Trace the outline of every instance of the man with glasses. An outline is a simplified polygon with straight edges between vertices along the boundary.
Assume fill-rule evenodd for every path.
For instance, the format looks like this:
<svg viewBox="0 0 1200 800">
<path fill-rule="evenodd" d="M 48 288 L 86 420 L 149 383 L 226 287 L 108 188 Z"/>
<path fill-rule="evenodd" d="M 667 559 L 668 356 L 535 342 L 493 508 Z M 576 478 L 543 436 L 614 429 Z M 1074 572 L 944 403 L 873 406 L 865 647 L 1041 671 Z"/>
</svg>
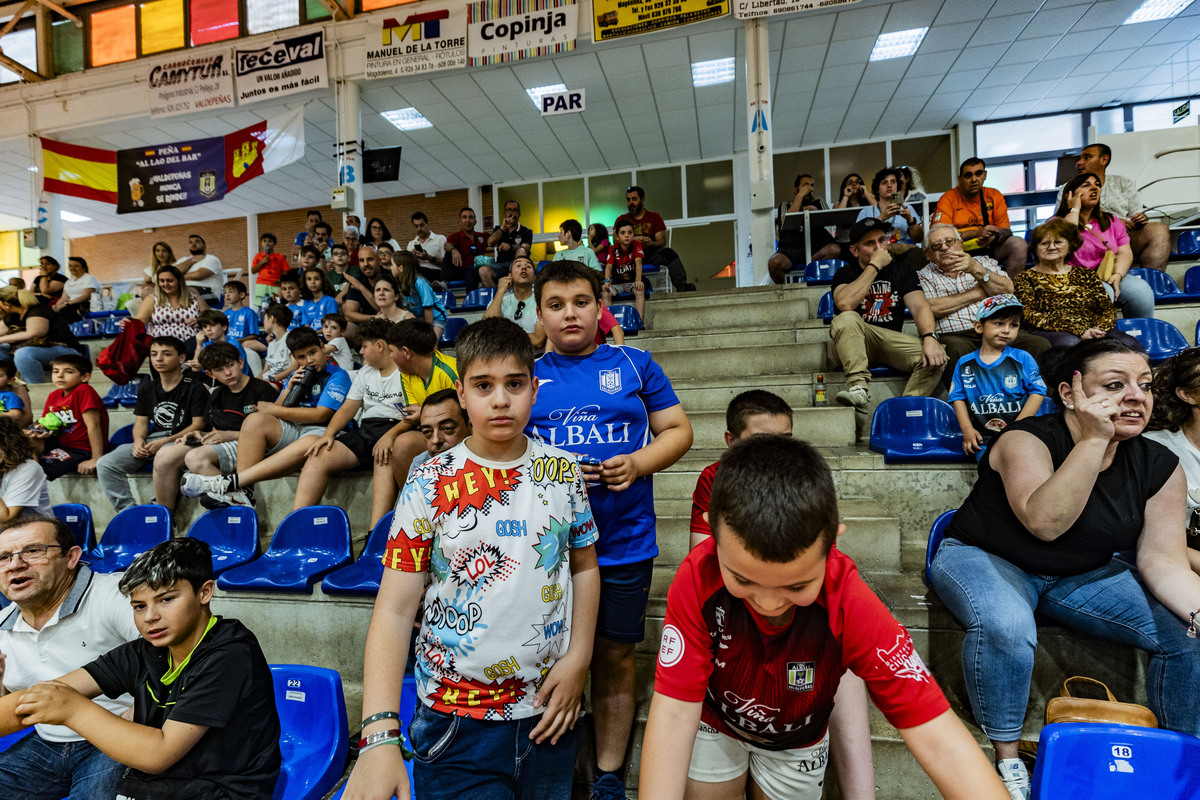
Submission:
<svg viewBox="0 0 1200 800">
<path fill-rule="evenodd" d="M 955 365 L 962 356 L 979 349 L 983 338 L 975 331 L 974 324 L 979 307 L 986 297 L 1013 292 L 1013 282 L 992 258 L 982 255 L 971 256 L 964 251 L 961 237 L 953 225 L 936 223 L 930 229 L 925 238 L 925 255 L 929 263 L 916 273 L 935 319 L 935 331 L 946 351 L 948 364 Z M 1011 344 L 1029 353 L 1037 360 L 1050 346 L 1049 339 L 1022 331 Z M 942 385 L 948 387 L 953 369 L 943 371 Z"/>
<path fill-rule="evenodd" d="M 26 516 L 0 526 L 0 590 L 13 603 L 0 614 L 0 663 L 4 691 L 13 692 L 45 680 L 53 680 L 87 664 L 116 647 L 139 637 L 128 601 L 118 590 L 120 574 L 94 574 L 81 560 L 83 554 L 71 530 L 61 520 L 44 516 Z M 58 800 L 69 795 L 75 798 L 114 798 L 122 767 L 69 728 L 37 724 L 35 733 L 25 737 L 0 754 L 0 797 L 28 800 Z M 124 714 L 133 703 L 127 694 L 118 699 L 98 698 L 94 701 L 114 714 Z"/>
<path fill-rule="evenodd" d="M 500 278 L 495 295 L 484 313 L 483 317 L 504 317 L 515 322 L 529 334 L 536 349 L 545 345 L 545 334 L 538 321 L 536 306 L 533 296 L 533 284 L 535 276 L 535 267 L 531 259 L 523 254 L 513 258 L 510 275 Z"/>
<path fill-rule="evenodd" d="M 972 157 L 964 161 L 959 170 L 958 185 L 942 195 L 932 216 L 932 222 L 954 225 L 964 242 L 964 250 L 970 254 L 991 256 L 1001 263 L 1009 276 L 1014 276 L 1026 267 L 1027 244 L 1023 238 L 1012 236 L 1005 200 L 1000 192 L 984 185 L 987 176 L 986 165 L 982 159 Z"/>
</svg>

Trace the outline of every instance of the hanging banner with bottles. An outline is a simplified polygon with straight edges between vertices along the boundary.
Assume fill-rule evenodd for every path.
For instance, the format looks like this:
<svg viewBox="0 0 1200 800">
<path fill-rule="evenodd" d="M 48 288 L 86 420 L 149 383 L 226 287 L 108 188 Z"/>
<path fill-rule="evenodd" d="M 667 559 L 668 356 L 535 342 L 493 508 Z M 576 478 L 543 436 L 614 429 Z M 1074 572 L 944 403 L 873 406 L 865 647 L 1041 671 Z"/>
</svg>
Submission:
<svg viewBox="0 0 1200 800">
<path fill-rule="evenodd" d="M 730 13 L 730 0 L 593 0 L 594 21 L 593 30 L 594 41 L 601 42 L 638 34 L 648 33 L 725 16 Z"/>
</svg>

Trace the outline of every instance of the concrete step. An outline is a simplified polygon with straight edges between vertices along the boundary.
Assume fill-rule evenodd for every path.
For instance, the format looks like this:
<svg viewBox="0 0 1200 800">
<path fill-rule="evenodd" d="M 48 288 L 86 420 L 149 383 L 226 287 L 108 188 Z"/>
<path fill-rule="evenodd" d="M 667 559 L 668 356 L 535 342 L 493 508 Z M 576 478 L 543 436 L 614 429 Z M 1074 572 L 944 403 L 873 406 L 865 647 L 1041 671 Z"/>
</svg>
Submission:
<svg viewBox="0 0 1200 800">
<path fill-rule="evenodd" d="M 793 407 L 793 427 L 794 435 L 818 446 L 829 446 L 852 445 L 856 440 L 856 412 L 850 407 L 833 405 L 825 407 Z M 725 443 L 726 420 L 725 410 L 687 412 L 694 432 L 694 446 L 705 448 L 722 447 Z"/>
<path fill-rule="evenodd" d="M 740 289 L 722 294 L 717 302 L 709 293 L 689 293 L 669 295 L 654 295 L 648 305 L 649 326 L 653 332 L 695 330 L 699 322 L 705 329 L 734 330 L 767 322 L 789 324 L 814 318 L 816 305 L 811 299 L 812 291 L 800 283 L 778 287 L 759 287 Z"/>
<path fill-rule="evenodd" d="M 655 349 L 657 345 L 647 347 L 670 379 L 742 378 L 748 387 L 754 386 L 758 376 L 813 373 L 827 370 L 827 338 L 806 337 L 805 341 L 797 341 L 798 334 L 787 334 L 787 341 L 724 347 L 719 341 L 710 347 L 694 347 L 681 339 L 670 343 L 671 349 Z"/>
</svg>

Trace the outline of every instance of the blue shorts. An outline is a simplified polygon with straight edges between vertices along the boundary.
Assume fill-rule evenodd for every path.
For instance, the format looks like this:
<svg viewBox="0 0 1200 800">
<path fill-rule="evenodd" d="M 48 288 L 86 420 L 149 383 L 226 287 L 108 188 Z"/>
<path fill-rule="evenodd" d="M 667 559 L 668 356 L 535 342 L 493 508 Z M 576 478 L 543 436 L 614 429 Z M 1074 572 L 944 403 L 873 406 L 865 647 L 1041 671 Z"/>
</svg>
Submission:
<svg viewBox="0 0 1200 800">
<path fill-rule="evenodd" d="M 644 561 L 628 564 L 600 567 L 601 589 L 596 634 L 612 642 L 637 644 L 645 639 L 645 615 L 653 572 L 653 558 Z"/>
</svg>

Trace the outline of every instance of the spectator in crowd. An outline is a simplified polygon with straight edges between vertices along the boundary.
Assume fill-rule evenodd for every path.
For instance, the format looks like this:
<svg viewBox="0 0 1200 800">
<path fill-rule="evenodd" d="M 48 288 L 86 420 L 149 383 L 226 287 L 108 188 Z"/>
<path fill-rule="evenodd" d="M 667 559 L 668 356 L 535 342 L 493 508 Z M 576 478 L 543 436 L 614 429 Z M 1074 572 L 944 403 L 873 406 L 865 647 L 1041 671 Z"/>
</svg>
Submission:
<svg viewBox="0 0 1200 800">
<path fill-rule="evenodd" d="M 592 793 L 598 797 L 624 797 L 622 770 L 635 714 L 635 648 L 645 637 L 645 611 L 657 548 L 652 475 L 671 466 L 687 452 L 694 438 L 691 425 L 665 373 L 647 352 L 627 347 L 598 346 L 595 341 L 600 303 L 600 275 L 580 263 L 563 261 L 547 265 L 538 276 L 534 288 L 539 315 L 553 349 L 537 359 L 534 375 L 539 382 L 538 399 L 527 429 L 532 437 L 600 461 L 599 466 L 580 466 L 586 480 L 595 484 L 588 489 L 599 529 L 606 532 L 597 545 L 601 570 L 601 606 L 591 667 L 597 770 Z M 595 420 L 583 420 L 575 415 L 585 407 Z"/>
<path fill-rule="evenodd" d="M 381 276 L 376 249 L 370 245 L 363 245 L 358 249 L 359 260 L 359 276 L 354 276 L 347 270 L 346 277 L 350 287 L 343 296 L 342 312 L 352 323 L 361 323 L 377 314 L 378 310 L 373 301 L 375 283 Z"/>
<path fill-rule="evenodd" d="M 932 221 L 955 225 L 964 241 L 964 249 L 969 253 L 987 255 L 996 259 L 1010 276 L 1015 276 L 1026 267 L 1027 247 L 1024 238 L 1012 236 L 1005 200 L 1000 192 L 984 185 L 987 174 L 985 162 L 981 159 L 973 157 L 965 160 L 960 167 L 957 186 L 944 193 L 938 201 Z"/>
<path fill-rule="evenodd" d="M 413 471 L 431 458 L 449 450 L 471 434 L 471 426 L 466 412 L 462 406 L 455 389 L 444 389 L 428 396 L 421 407 L 419 429 L 425 440 L 426 451 L 414 457 L 407 476 L 411 478 Z"/>
<path fill-rule="evenodd" d="M 170 336 L 188 343 L 188 356 L 197 352 L 194 337 L 200 328 L 200 314 L 208 310 L 210 305 L 187 288 L 187 279 L 173 266 L 163 266 L 155 277 L 155 291 L 149 302 L 144 300 L 138 308 L 137 318 L 145 323 L 146 331 L 151 337 Z"/>
<path fill-rule="evenodd" d="M 42 302 L 53 302 L 58 300 L 62 295 L 66 283 L 68 279 L 66 275 L 62 274 L 59 262 L 51 256 L 42 256 L 39 260 L 38 273 L 34 280 L 34 291 Z"/>
<path fill-rule="evenodd" d="M 406 405 L 419 407 L 431 395 L 444 389 L 454 388 L 459 376 L 456 359 L 436 349 L 439 342 L 432 326 L 423 320 L 409 319 L 394 325 L 388 335 L 388 343 L 392 359 L 400 369 Z M 390 459 L 396 484 L 403 484 L 413 459 L 426 448 L 423 439 L 415 429 L 419 420 L 417 415 L 411 414 L 402 419 L 392 447 Z M 377 483 L 374 491 L 382 494 L 390 488 Z"/>
<path fill-rule="evenodd" d="M 23 515 L 53 516 L 48 490 L 47 478 L 35 455 L 33 443 L 16 420 L 6 415 L 0 415 L 0 440 L 5 441 L 5 447 L 0 455 L 0 524 L 9 522 Z M 0 639 L 0 653 L 3 653 L 3 645 Z M 0 765 L 0 775 L 4 771 Z"/>
<path fill-rule="evenodd" d="M 825 209 L 823 202 L 815 196 L 813 177 L 807 173 L 796 176 L 793 189 L 793 198 L 778 206 L 776 218 L 776 237 L 779 249 L 768 260 L 768 272 L 773 283 L 783 284 L 785 275 L 795 267 L 807 263 L 803 228 L 783 227 L 786 215 L 801 213 L 806 210 L 817 211 Z M 835 259 L 841 257 L 841 247 L 823 226 L 816 224 L 811 227 L 810 240 L 812 251 L 812 260 Z"/>
<path fill-rule="evenodd" d="M 431 281 L 439 279 L 441 266 L 443 264 L 447 249 L 447 237 L 431 231 L 428 218 L 424 212 L 418 211 L 412 214 L 411 220 L 416 234 L 405 249 L 416 257 L 421 274 Z"/>
<path fill-rule="evenodd" d="M 870 367 L 882 365 L 912 373 L 904 389 L 904 396 L 931 395 L 939 383 L 947 354 L 937 339 L 934 318 L 915 272 L 900 262 L 894 262 L 887 248 L 891 225 L 878 219 L 868 218 L 856 222 L 850 232 L 850 250 L 857 262 L 842 267 L 834 276 L 832 287 L 834 305 L 838 312 L 829 328 L 835 349 L 844 369 L 847 388 L 836 395 L 837 402 L 865 413 L 869 405 Z M 909 309 L 917 326 L 919 338 L 902 333 L 905 307 Z"/>
<path fill-rule="evenodd" d="M 282 304 L 276 304 L 267 308 L 263 313 L 262 328 L 268 339 L 263 372 L 258 376 L 275 386 L 277 390 L 282 388 L 282 382 L 289 375 L 292 356 L 286 345 L 286 336 L 291 326 L 293 315 L 289 308 Z"/>
<path fill-rule="evenodd" d="M 343 242 L 351 256 L 351 266 L 359 266 L 357 257 L 360 244 L 360 232 L 358 227 L 352 224 L 348 224 L 343 227 L 342 236 Z"/>
<path fill-rule="evenodd" d="M 1083 339 L 1106 337 L 1118 339 L 1134 349 L 1141 349 L 1135 338 L 1115 329 L 1116 310 L 1096 272 L 1069 263 L 1069 257 L 1081 245 L 1078 227 L 1060 217 L 1039 225 L 1030 235 L 1035 255 L 1034 265 L 1013 279 L 1014 292 L 1025 307 L 1024 316 L 1032 331 L 1056 346 L 1071 346 Z"/>
<path fill-rule="evenodd" d="M 186 470 L 200 474 L 216 475 L 236 468 L 238 434 L 246 418 L 256 411 L 260 402 L 274 402 L 279 391 L 264 381 L 245 374 L 243 356 L 228 342 L 217 342 L 206 348 L 199 354 L 199 366 L 215 382 L 215 387 L 207 399 L 204 427 L 208 432 L 192 431 L 175 443 L 160 448 L 154 457 L 153 478 L 156 502 L 174 511 L 179 492 L 181 474 Z"/>
<path fill-rule="evenodd" d="M 926 193 L 922 183 L 919 171 L 915 168 L 905 165 L 893 167 L 899 174 L 901 178 L 900 191 L 905 201 L 912 204 L 920 203 L 926 199 Z"/>
<path fill-rule="evenodd" d="M 152 282 L 161 268 L 167 266 L 174 266 L 176 259 L 174 255 L 173 250 L 168 243 L 161 241 L 155 243 L 152 248 L 152 256 L 150 264 L 144 271 L 145 278 Z"/>
<path fill-rule="evenodd" d="M 1068 257 L 1068 262 L 1075 266 L 1094 271 L 1106 285 L 1106 292 L 1127 317 L 1149 318 L 1154 316 L 1154 292 L 1144 279 L 1127 273 L 1132 265 L 1133 256 L 1125 223 L 1118 217 L 1103 210 L 1100 202 L 1102 193 L 1100 179 L 1092 173 L 1082 173 L 1064 185 L 1064 198 L 1056 210 L 1056 216 L 1077 225 L 1081 242 Z"/>
<path fill-rule="evenodd" d="M 428 281 L 418 273 L 418 254 L 411 250 L 395 253 L 395 282 L 399 293 L 398 301 L 412 316 L 423 319 L 434 327 L 436 334 L 439 338 L 446 326 L 447 313 L 443 302 L 434 292 Z"/>
<path fill-rule="evenodd" d="M 574 219 L 568 219 L 559 226 L 558 241 L 565 248 L 555 252 L 552 258 L 553 261 L 566 260 L 576 261 L 598 271 L 603 271 L 603 267 L 597 257 L 596 253 L 589 247 L 582 244 L 582 226 L 580 222 Z"/>
<path fill-rule="evenodd" d="M 323 348 L 324 352 L 331 358 L 338 367 L 352 373 L 356 369 L 352 353 L 346 339 L 348 322 L 341 313 L 329 313 L 322 320 L 322 335 L 325 341 Z"/>
<path fill-rule="evenodd" d="M 349 253 L 344 244 L 337 243 L 331 246 L 329 252 L 329 256 L 327 260 L 328 268 L 325 272 L 337 299 L 342 300 L 349 287 L 349 274 L 360 279 L 362 273 L 358 268 L 349 266 Z"/>
<path fill-rule="evenodd" d="M 1097 176 L 1103 188 L 1101 209 L 1125 221 L 1133 257 L 1143 267 L 1164 270 L 1170 254 L 1170 232 L 1166 224 L 1148 219 L 1140 193 L 1132 179 L 1107 171 L 1113 154 L 1107 145 L 1097 143 L 1084 147 L 1076 164 L 1077 174 L 1091 173 Z M 1063 193 L 1060 189 L 1060 202 Z"/>
<path fill-rule="evenodd" d="M 862 177 L 856 173 L 849 173 L 842 181 L 839 192 L 839 200 L 835 207 L 840 209 L 869 206 L 875 204 L 876 200 L 871 194 Z"/>
<path fill-rule="evenodd" d="M 246 352 L 240 343 L 228 335 L 229 325 L 228 317 L 222 312 L 212 308 L 201 313 L 199 321 L 201 330 L 196 336 L 197 353 L 206 348 L 216 343 L 228 343 L 236 349 L 242 361 L 246 376 L 252 374 L 246 362 Z M 187 363 L 189 368 L 200 372 L 202 368 L 197 357 Z"/>
<path fill-rule="evenodd" d="M 199 475 L 189 472 L 184 474 L 180 489 L 185 496 L 198 497 L 207 494 L 216 505 L 237 505 L 252 506 L 254 502 L 253 484 L 293 473 L 303 466 L 307 450 L 345 400 L 351 381 L 348 373 L 329 363 L 320 338 L 310 327 L 298 327 L 286 335 L 287 346 L 297 366 L 275 403 L 259 401 L 256 412 L 248 416 L 239 432 L 236 471 L 226 475 Z"/>
<path fill-rule="evenodd" d="M 487 239 L 482 233 L 475 231 L 476 219 L 475 211 L 468 207 L 463 207 L 460 211 L 460 229 L 447 238 L 446 253 L 442 261 L 441 280 L 445 284 L 458 280 L 462 280 L 468 293 L 479 287 L 480 276 L 476 266 L 476 259 L 482 257 L 488 246 Z"/>
<path fill-rule="evenodd" d="M 521 212 L 519 203 L 514 200 L 507 200 L 504 205 L 504 214 L 500 225 L 495 226 L 487 240 L 487 246 L 494 248 L 495 264 L 479 267 L 480 279 L 484 287 L 494 287 L 498 278 L 508 274 L 508 267 L 518 250 L 529 247 L 533 240 L 533 234 L 531 230 L 520 223 Z"/>
<path fill-rule="evenodd" d="M 113 288 L 110 284 L 109 286 L 103 286 L 98 301 L 98 310 L 105 311 L 112 311 L 117 309 L 117 299 L 114 295 Z"/>
<path fill-rule="evenodd" d="M 266 345 L 261 340 L 257 313 L 246 305 L 248 290 L 244 282 L 237 280 L 227 282 L 224 291 L 225 306 L 224 312 L 229 322 L 228 336 L 246 349 L 251 349 L 258 353 L 266 353 Z"/>
<path fill-rule="evenodd" d="M 132 443 L 120 445 L 99 459 L 96 471 L 100 485 L 115 510 L 119 512 L 134 505 L 127 476 L 138 471 L 153 461 L 159 450 L 172 443 L 186 439 L 189 433 L 203 430 L 209 395 L 200 377 L 182 369 L 187 359 L 184 343 L 173 337 L 154 337 L 150 347 L 151 379 L 142 381 L 137 393 Z"/>
<path fill-rule="evenodd" d="M 978 460 L 1000 431 L 1017 421 L 1036 415 L 1047 393 L 1037 364 L 1029 354 L 1010 345 L 1020 329 L 1023 308 L 1013 294 L 999 294 L 987 298 L 980 303 L 974 328 L 982 340 L 979 349 L 960 358 L 949 371 L 952 375 L 949 397 L 963 436 L 963 450 L 966 455 L 975 455 Z"/>
<path fill-rule="evenodd" d="M 11 277 L 8 282 L 8 285 L 20 289 L 27 289 L 25 282 L 22 278 L 18 277 Z"/>
<path fill-rule="evenodd" d="M 38 442 L 39 462 L 49 481 L 67 474 L 91 474 L 96 471 L 99 458 L 104 454 L 109 435 L 109 420 L 108 411 L 99 395 L 89 383 L 93 368 L 90 361 L 76 352 L 55 357 L 51 364 L 54 389 L 47 397 L 42 416 L 31 429 L 30 434 Z"/>
<path fill-rule="evenodd" d="M 393 238 L 387 226 L 381 218 L 376 217 L 369 220 L 366 227 L 364 242 L 376 246 L 376 248 L 385 243 L 390 245 L 394 251 L 399 250 L 401 245 Z"/>
<path fill-rule="evenodd" d="M 614 223 L 613 232 L 617 232 L 622 219 L 627 219 L 633 224 L 635 240 L 639 242 L 645 254 L 646 264 L 665 268 L 673 285 L 677 291 L 695 291 L 695 285 L 687 281 L 687 273 L 676 251 L 666 246 L 667 229 L 661 214 L 647 210 L 644 205 L 645 195 L 644 189 L 639 186 L 632 186 L 626 190 L 627 213 L 620 216 Z"/>
<path fill-rule="evenodd" d="M 972 256 L 964 253 L 960 235 L 952 225 L 939 223 L 930 227 L 925 239 L 925 255 L 930 262 L 916 274 L 936 322 L 936 332 L 947 353 L 947 364 L 954 365 L 965 355 L 979 349 L 982 339 L 974 325 L 982 301 L 988 297 L 1014 292 L 1013 282 L 992 257 L 981 255 Z M 1010 344 L 1029 353 L 1037 360 L 1051 346 L 1049 340 L 1020 329 Z M 952 370 L 946 369 L 943 374 L 943 386 L 948 388 Z"/>
<path fill-rule="evenodd" d="M 295 261 L 299 254 L 299 250 L 306 245 L 317 245 L 316 236 L 318 224 L 322 223 L 322 213 L 318 210 L 313 209 L 306 212 L 306 219 L 304 229 L 297 233 L 294 239 L 292 256 L 292 260 Z"/>
<path fill-rule="evenodd" d="M 301 282 L 299 269 L 294 269 L 284 273 L 280 280 L 279 293 L 279 299 L 291 313 L 291 321 L 289 325 L 289 330 L 303 326 L 302 320 L 303 312 L 303 301 L 300 288 Z M 304 258 L 306 254 L 302 253 L 300 257 Z"/>
<path fill-rule="evenodd" d="M 503 317 L 514 322 L 530 335 L 535 348 L 541 348 L 545 343 L 545 334 L 539 323 L 534 297 L 533 286 L 535 271 L 532 260 L 526 256 L 519 256 L 513 259 L 510 275 L 500 278 L 496 293 L 484 313 L 484 317 Z"/>
<path fill-rule="evenodd" d="M 23 428 L 28 426 L 32 421 L 32 411 L 30 399 L 27 387 L 23 384 L 14 384 L 17 374 L 15 364 L 10 360 L 0 360 L 0 417 L 10 418 Z"/>
<path fill-rule="evenodd" d="M 140 636 L 128 600 L 118 589 L 121 574 L 95 574 L 82 560 L 84 555 L 71 530 L 47 511 L 45 515 L 25 515 L 0 526 L 0 553 L 5 559 L 0 574 L 0 590 L 13 603 L 0 613 L 0 654 L 4 654 L 3 687 L 6 693 L 15 693 L 43 681 L 51 681 Z M 67 726 L 38 724 L 34 733 L 20 739 L 0 754 L 0 796 L 12 798 L 115 798 L 123 767 Z M 97 705 L 118 715 L 130 712 L 133 699 L 125 694 L 95 699 Z"/>
<path fill-rule="evenodd" d="M 191 234 L 188 238 L 190 257 L 178 260 L 174 265 L 191 285 L 198 289 L 201 299 L 210 304 L 216 304 L 222 296 L 225 278 L 220 260 L 215 256 L 207 254 L 205 241 L 199 234 Z"/>
<path fill-rule="evenodd" d="M 615 225 L 616 243 L 610 250 L 608 263 L 605 265 L 602 289 L 602 299 L 605 306 L 611 305 L 613 299 L 616 295 L 628 293 L 632 294 L 638 314 L 644 318 L 645 314 L 645 285 L 643 278 L 644 251 L 641 242 L 635 239 L 634 226 L 630 219 L 622 217 Z"/>
<path fill-rule="evenodd" d="M 306 270 L 314 268 L 320 268 L 322 260 L 322 253 L 315 245 L 306 245 L 300 249 L 297 266 L 294 271 L 299 278 Z M 303 285 L 303 279 L 299 282 Z"/>
<path fill-rule="evenodd" d="M 278 290 L 279 279 L 289 268 L 287 260 L 281 253 L 276 252 L 277 238 L 273 233 L 268 232 L 260 235 L 260 250 L 252 259 L 250 270 L 251 275 L 255 276 L 255 287 L 254 306 L 259 307 L 270 298 L 274 297 Z"/>
<path fill-rule="evenodd" d="M 332 226 L 326 222 L 319 222 L 314 228 L 311 244 L 316 248 L 321 255 L 321 260 L 327 259 L 329 254 L 329 250 L 333 232 Z M 352 266 L 357 266 L 357 252 L 354 250 L 349 250 L 351 258 L 350 262 Z"/>
<path fill-rule="evenodd" d="M 412 318 L 412 314 L 401 305 L 402 297 L 394 277 L 390 274 L 380 274 L 374 285 L 372 298 L 375 306 L 379 310 L 373 317 L 393 323 Z"/>
<path fill-rule="evenodd" d="M 64 285 L 62 294 L 51 306 L 69 323 L 79 320 L 91 311 L 94 303 L 98 306 L 99 294 L 102 288 L 99 280 L 89 273 L 87 262 L 81 257 L 71 256 L 68 260 L 68 270 L 70 277 Z"/>
<path fill-rule="evenodd" d="M 1152 414 L 1151 371 L 1144 354 L 1101 338 L 1074 345 L 1048 377 L 1062 409 L 1059 413 L 1022 420 L 1005 429 L 983 457 L 972 492 L 952 519 L 931 566 L 932 585 L 956 619 L 968 629 L 962 649 L 963 668 L 974 717 L 994 746 L 999 771 L 1014 797 L 1028 797 L 1029 777 L 1018 755 L 1037 643 L 1035 612 L 1090 637 L 1149 650 L 1146 693 L 1161 727 L 1194 735 L 1200 733 L 1200 652 L 1193 637 L 1200 600 L 1200 578 L 1189 566 L 1184 539 L 1186 479 L 1177 457 L 1165 448 L 1140 436 Z M 1127 556 L 1136 553 L 1136 570 Z"/>
<path fill-rule="evenodd" d="M 390 274 L 394 277 L 398 277 L 398 269 L 394 261 L 395 256 L 397 251 L 393 249 L 390 244 L 384 243 L 377 247 L 376 252 L 381 275 L 382 274 Z"/>
<path fill-rule="evenodd" d="M 61 725 L 83 732 L 87 740 L 127 767 L 117 790 L 118 798 L 176 796 L 177 786 L 197 797 L 237 797 L 264 800 L 272 795 L 281 768 L 280 731 L 271 671 L 253 634 L 236 620 L 214 616 L 209 608 L 215 585 L 210 547 L 199 539 L 184 537 L 157 545 L 139 556 L 121 578 L 118 589 L 128 597 L 141 638 L 123 645 L 52 681 L 41 682 L 0 701 L 0 731 L 7 733 L 29 722 Z M 135 698 L 131 719 L 96 706 L 90 699 L 129 694 Z"/>
<path fill-rule="evenodd" d="M 305 269 L 302 273 L 301 297 L 303 298 L 300 324 L 320 331 L 323 317 L 330 313 L 337 313 L 340 309 L 337 301 L 334 296 L 335 292 L 328 278 L 323 270 L 314 265 Z"/>
<path fill-rule="evenodd" d="M 597 260 L 601 265 L 607 263 L 609 250 L 611 245 L 608 228 L 602 223 L 594 223 L 589 225 L 587 233 L 588 241 L 588 247 L 596 254 Z"/>
<path fill-rule="evenodd" d="M 903 194 L 900 189 L 901 177 L 899 172 L 891 168 L 886 168 L 877 172 L 872 182 L 872 193 L 877 199 L 876 203 L 865 207 L 861 210 L 857 219 L 875 218 L 883 220 L 892 225 L 892 234 L 889 244 L 914 244 L 922 241 L 924 231 L 915 209 L 903 200 Z"/>
<path fill-rule="evenodd" d="M 29 383 L 44 383 L 46 378 L 45 370 L 57 356 L 78 355 L 85 351 L 70 329 L 70 325 L 47 305 L 41 303 L 33 292 L 6 286 L 0 288 L 0 311 L 7 315 L 5 321 L 10 332 L 0 335 L 0 359 L 13 361 L 22 378 Z"/>
<path fill-rule="evenodd" d="M 1200 348 L 1188 348 L 1162 362 L 1155 372 L 1153 387 L 1154 406 L 1145 437 L 1162 445 L 1177 456 L 1183 469 L 1187 488 L 1185 525 L 1188 558 L 1194 572 L 1200 572 Z"/>
</svg>

